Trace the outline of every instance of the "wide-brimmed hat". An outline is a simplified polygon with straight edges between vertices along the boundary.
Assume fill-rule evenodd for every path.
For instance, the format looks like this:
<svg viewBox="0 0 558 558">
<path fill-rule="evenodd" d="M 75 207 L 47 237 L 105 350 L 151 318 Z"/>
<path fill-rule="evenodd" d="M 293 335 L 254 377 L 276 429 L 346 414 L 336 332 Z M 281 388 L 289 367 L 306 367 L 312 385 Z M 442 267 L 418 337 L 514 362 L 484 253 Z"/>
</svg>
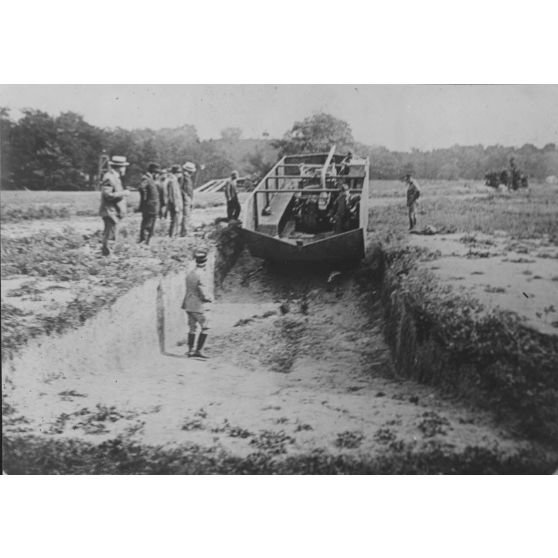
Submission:
<svg viewBox="0 0 558 558">
<path fill-rule="evenodd" d="M 170 172 L 175 173 L 181 172 L 180 171 L 180 165 L 176 164 L 171 166 Z"/>
<path fill-rule="evenodd" d="M 112 157 L 109 163 L 112 166 L 129 166 L 130 162 L 129 164 L 125 156 L 120 156 L 116 155 Z"/>
<path fill-rule="evenodd" d="M 150 163 L 149 163 L 147 168 L 148 172 L 155 172 L 160 170 L 160 167 L 158 163 L 152 162 Z"/>
<path fill-rule="evenodd" d="M 183 170 L 193 173 L 196 171 L 196 167 L 194 163 L 190 162 L 186 162 L 183 166 Z"/>
<path fill-rule="evenodd" d="M 197 250 L 194 254 L 194 258 L 195 260 L 197 265 L 202 265 L 206 263 L 208 255 L 206 250 Z"/>
</svg>

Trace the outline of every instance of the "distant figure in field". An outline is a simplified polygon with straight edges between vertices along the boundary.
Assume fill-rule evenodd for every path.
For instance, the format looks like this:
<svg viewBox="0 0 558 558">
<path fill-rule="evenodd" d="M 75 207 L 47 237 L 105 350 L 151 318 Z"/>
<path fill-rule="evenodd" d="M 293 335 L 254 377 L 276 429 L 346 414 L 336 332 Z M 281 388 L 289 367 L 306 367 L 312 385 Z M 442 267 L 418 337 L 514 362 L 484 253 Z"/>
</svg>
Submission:
<svg viewBox="0 0 558 558">
<path fill-rule="evenodd" d="M 130 191 L 123 188 L 121 178 L 125 175 L 126 169 L 129 164 L 124 156 L 113 156 L 109 162 L 110 169 L 103 175 L 101 185 L 101 202 L 99 214 L 103 219 L 104 227 L 102 245 L 102 254 L 106 256 L 110 255 L 109 243 L 110 239 L 116 241 L 117 225 L 126 215 L 126 198 Z"/>
<path fill-rule="evenodd" d="M 173 165 L 166 184 L 167 192 L 167 206 L 166 213 L 170 216 L 169 237 L 172 237 L 178 234 L 180 225 L 183 217 L 183 199 L 179 181 L 180 169 L 180 165 Z"/>
<path fill-rule="evenodd" d="M 207 252 L 198 249 L 194 255 L 196 264 L 196 268 L 189 272 L 186 277 L 186 291 L 181 308 L 186 311 L 189 329 L 188 338 L 188 349 L 187 356 L 202 359 L 208 358 L 201 352 L 205 343 L 209 326 L 207 318 L 205 314 L 205 304 L 212 302 L 209 296 L 207 285 L 207 275 L 205 270 L 207 259 Z M 199 324 L 200 330 L 196 345 L 196 337 Z"/>
<path fill-rule="evenodd" d="M 409 219 L 409 230 L 413 230 L 416 226 L 417 222 L 416 215 L 416 209 L 417 201 L 420 196 L 420 190 L 417 182 L 412 178 L 410 174 L 405 174 L 404 181 L 407 185 L 407 203 Z"/>
<path fill-rule="evenodd" d="M 516 191 L 521 185 L 521 174 L 520 170 L 516 166 L 514 158 L 510 158 L 510 176 L 511 188 Z"/>
<path fill-rule="evenodd" d="M 227 205 L 227 216 L 228 220 L 237 220 L 239 216 L 241 209 L 238 197 L 237 183 L 238 179 L 238 172 L 233 170 L 229 179 L 226 183 L 224 189 L 225 196 Z"/>
<path fill-rule="evenodd" d="M 146 173 L 142 176 L 142 180 L 139 187 L 140 199 L 139 210 L 142 214 L 139 243 L 149 244 L 154 232 L 155 223 L 161 207 L 161 192 L 158 179 L 159 167 L 158 163 L 150 163 Z"/>
<path fill-rule="evenodd" d="M 190 162 L 186 162 L 183 166 L 183 171 L 181 179 L 179 180 L 182 194 L 183 207 L 183 211 L 181 227 L 181 236 L 185 237 L 191 229 L 191 216 L 193 207 L 194 189 L 194 175 L 196 171 L 196 167 L 194 163 Z"/>
</svg>

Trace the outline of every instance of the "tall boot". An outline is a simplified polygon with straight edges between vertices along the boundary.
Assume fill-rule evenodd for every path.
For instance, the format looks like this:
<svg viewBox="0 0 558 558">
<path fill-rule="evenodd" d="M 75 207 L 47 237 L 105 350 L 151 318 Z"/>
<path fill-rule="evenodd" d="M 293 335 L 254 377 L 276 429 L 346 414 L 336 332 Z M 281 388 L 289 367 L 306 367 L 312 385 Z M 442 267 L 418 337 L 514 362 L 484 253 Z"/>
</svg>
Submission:
<svg viewBox="0 0 558 558">
<path fill-rule="evenodd" d="M 187 356 L 191 358 L 194 354 L 195 334 L 193 333 L 189 333 L 188 336 L 188 349 Z"/>
<path fill-rule="evenodd" d="M 203 359 L 207 359 L 208 357 L 204 355 L 201 351 L 207 338 L 207 334 L 202 332 L 199 335 L 196 352 L 195 352 L 193 356 L 197 358 Z"/>
</svg>

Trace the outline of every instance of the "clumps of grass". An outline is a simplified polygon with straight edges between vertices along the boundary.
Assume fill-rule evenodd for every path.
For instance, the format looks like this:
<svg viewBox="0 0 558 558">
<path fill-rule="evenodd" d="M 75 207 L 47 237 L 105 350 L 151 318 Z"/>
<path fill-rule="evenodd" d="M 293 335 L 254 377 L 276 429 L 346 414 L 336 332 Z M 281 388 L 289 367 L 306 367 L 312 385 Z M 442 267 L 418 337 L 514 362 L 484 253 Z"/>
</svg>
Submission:
<svg viewBox="0 0 558 558">
<path fill-rule="evenodd" d="M 388 444 L 394 442 L 396 438 L 395 432 L 391 429 L 386 427 L 381 427 L 383 428 L 378 429 L 374 435 L 374 440 L 380 443 L 384 444 Z"/>
<path fill-rule="evenodd" d="M 485 292 L 490 293 L 506 293 L 506 289 L 502 287 L 500 287 L 486 286 L 484 290 Z"/>
<path fill-rule="evenodd" d="M 63 218 L 69 218 L 71 215 L 71 211 L 69 207 L 65 206 L 54 206 L 44 204 L 46 205 L 23 207 L 10 207 L 3 204 L 0 208 L 0 217 L 3 222 L 15 222 L 33 220 L 39 220 Z"/>
<path fill-rule="evenodd" d="M 253 435 L 250 431 L 241 427 L 237 426 L 232 426 L 227 430 L 227 434 L 231 437 L 236 438 L 240 438 L 244 439 L 252 437 Z"/>
<path fill-rule="evenodd" d="M 94 412 L 87 408 L 82 408 L 81 410 L 71 414 L 70 416 L 85 417 L 71 427 L 75 430 L 81 429 L 90 434 L 98 434 L 107 433 L 106 423 L 113 423 L 125 418 L 132 418 L 136 415 L 132 414 L 124 415 L 117 410 L 115 406 L 106 406 L 101 404 L 97 404 Z"/>
<path fill-rule="evenodd" d="M 314 429 L 313 428 L 310 424 L 304 423 L 298 423 L 295 428 L 295 432 L 307 431 L 311 431 Z"/>
<path fill-rule="evenodd" d="M 186 419 L 183 423 L 181 427 L 181 429 L 185 431 L 204 430 L 205 428 L 203 421 L 198 418 L 195 418 L 191 419 Z"/>
<path fill-rule="evenodd" d="M 430 444 L 422 451 L 403 443 L 394 444 L 379 456 L 371 457 L 360 454 L 346 454 L 334 455 L 320 450 L 284 457 L 279 454 L 258 451 L 245 457 L 235 456 L 218 448 L 205 448 L 195 444 L 187 444 L 177 447 L 146 446 L 128 439 L 115 438 L 96 444 L 73 439 L 54 439 L 29 435 L 13 436 L 4 436 L 2 448 L 3 468 L 9 474 L 275 474 L 514 474 L 550 474 L 556 469 L 556 455 L 529 448 L 511 455 L 504 455 L 493 449 L 470 447 L 457 451 L 445 444 Z"/>
<path fill-rule="evenodd" d="M 422 414 L 417 426 L 424 436 L 428 438 L 438 435 L 445 435 L 448 429 L 451 429 L 449 421 L 434 411 L 427 411 Z"/>
<path fill-rule="evenodd" d="M 345 431 L 338 434 L 335 441 L 335 445 L 340 448 L 350 449 L 354 449 L 359 448 L 364 438 L 364 434 L 359 431 Z"/>
<path fill-rule="evenodd" d="M 235 438 L 240 438 L 244 439 L 254 437 L 253 433 L 248 430 L 238 426 L 231 425 L 227 419 L 224 419 L 223 423 L 220 425 L 212 427 L 211 430 L 212 433 L 225 433 L 229 436 Z"/>
<path fill-rule="evenodd" d="M 48 434 L 60 434 L 64 432 L 66 425 L 72 418 L 71 414 L 65 413 L 61 413 L 56 419 L 49 427 L 47 431 Z"/>
<path fill-rule="evenodd" d="M 259 432 L 257 436 L 250 441 L 250 445 L 254 446 L 262 451 L 273 454 L 277 454 L 286 453 L 286 445 L 294 443 L 296 441 L 292 437 L 287 435 L 283 430 L 278 432 L 267 430 L 263 430 Z"/>
<path fill-rule="evenodd" d="M 58 394 L 61 398 L 62 400 L 66 401 L 70 401 L 74 398 L 79 397 L 87 397 L 87 395 L 85 394 L 80 393 L 74 390 L 64 390 Z"/>
</svg>

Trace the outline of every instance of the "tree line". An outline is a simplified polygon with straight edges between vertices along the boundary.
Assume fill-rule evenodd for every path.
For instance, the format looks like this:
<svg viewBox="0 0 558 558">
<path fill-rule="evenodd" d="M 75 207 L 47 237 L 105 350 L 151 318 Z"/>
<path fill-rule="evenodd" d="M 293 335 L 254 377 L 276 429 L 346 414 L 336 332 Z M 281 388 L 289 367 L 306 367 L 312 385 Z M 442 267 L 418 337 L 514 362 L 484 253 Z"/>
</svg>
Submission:
<svg viewBox="0 0 558 558">
<path fill-rule="evenodd" d="M 518 148 L 499 145 L 487 146 L 480 145 L 468 146 L 455 145 L 448 148 L 424 151 L 415 148 L 408 152 L 390 150 L 380 146 L 369 146 L 355 141 L 349 124 L 328 114 L 320 113 L 295 123 L 283 138 L 273 143 L 282 154 L 328 150 L 332 144 L 336 144 L 338 149 L 345 150 L 351 149 L 355 154 L 370 158 L 370 177 L 374 179 L 400 179 L 406 172 L 425 179 L 459 179 L 482 180 L 487 173 L 509 168 L 509 161 L 513 157 L 519 169 L 530 178 L 537 180 L 543 180 L 550 176 L 558 176 L 558 150 L 556 144 L 550 143 L 541 148 L 528 143 Z"/>
<path fill-rule="evenodd" d="M 349 124 L 328 114 L 318 113 L 294 124 L 280 139 L 243 139 L 239 128 L 224 128 L 219 140 L 200 140 L 196 128 L 191 125 L 156 130 L 148 129 L 101 128 L 90 124 L 79 114 L 65 111 L 56 117 L 36 109 L 24 109 L 20 118 L 15 122 L 7 108 L 0 108 L 0 158 L 1 188 L 6 189 L 30 189 L 71 190 L 94 189 L 97 182 L 100 153 L 125 155 L 130 163 L 126 179 L 131 186 L 136 185 L 148 161 L 156 161 L 164 167 L 190 160 L 199 168 L 198 182 L 226 176 L 235 168 L 243 175 L 261 176 L 269 170 L 279 156 L 290 153 L 324 151 L 335 143 L 340 151 L 351 149 L 357 155 L 370 157 L 370 177 L 380 179 L 397 179 L 408 172 L 425 179 L 482 179 L 486 173 L 501 170 L 508 166 L 510 157 L 514 157 L 519 168 L 532 179 L 542 180 L 551 175 L 558 175 L 558 149 L 553 143 L 540 148 L 528 143 L 521 147 L 487 146 L 456 146 L 426 151 L 415 149 L 408 152 L 390 150 L 384 147 L 371 147 L 355 141 Z"/>
</svg>

